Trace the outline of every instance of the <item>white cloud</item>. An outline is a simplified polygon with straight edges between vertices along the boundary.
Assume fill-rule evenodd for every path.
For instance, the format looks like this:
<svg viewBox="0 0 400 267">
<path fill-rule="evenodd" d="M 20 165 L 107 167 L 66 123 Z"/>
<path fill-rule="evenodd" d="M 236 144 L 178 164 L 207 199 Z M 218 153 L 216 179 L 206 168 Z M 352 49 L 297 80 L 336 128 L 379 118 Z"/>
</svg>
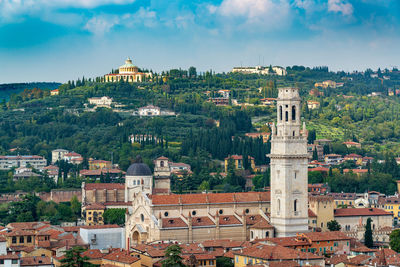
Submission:
<svg viewBox="0 0 400 267">
<path fill-rule="evenodd" d="M 342 0 L 328 0 L 328 11 L 339 13 L 342 13 L 342 15 L 347 16 L 349 16 L 353 14 L 353 11 L 354 9 L 352 5 L 346 1 Z"/>
<path fill-rule="evenodd" d="M 44 12 L 53 11 L 62 8 L 95 8 L 104 5 L 113 4 L 117 5 L 128 4 L 132 3 L 136 0 L 0 0 L 0 22 L 3 21 L 7 22 L 12 21 L 18 20 L 20 15 L 39 15 Z"/>
<path fill-rule="evenodd" d="M 96 35 L 101 36 L 108 32 L 116 25 L 120 23 L 120 19 L 116 16 L 96 16 L 98 17 L 94 17 L 87 21 L 86 26 L 85 24 L 84 29 L 89 30 L 87 31 L 91 32 Z"/>
<path fill-rule="evenodd" d="M 212 7 L 207 7 L 211 14 L 215 13 L 225 18 L 239 19 L 241 26 L 245 27 L 248 29 L 255 26 L 262 26 L 261 30 L 284 27 L 289 19 L 290 6 L 287 0 L 225 0 L 215 9 Z"/>
</svg>

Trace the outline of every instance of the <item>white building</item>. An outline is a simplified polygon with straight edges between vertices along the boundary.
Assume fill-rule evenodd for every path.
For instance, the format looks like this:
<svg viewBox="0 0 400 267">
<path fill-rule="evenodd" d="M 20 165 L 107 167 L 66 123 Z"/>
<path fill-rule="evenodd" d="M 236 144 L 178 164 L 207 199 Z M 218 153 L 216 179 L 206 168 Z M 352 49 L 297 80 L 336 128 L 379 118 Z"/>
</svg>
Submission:
<svg viewBox="0 0 400 267">
<path fill-rule="evenodd" d="M 33 168 L 41 170 L 42 169 L 47 165 L 47 161 L 44 157 L 35 155 L 30 155 L 26 156 L 0 156 L 0 170 L 8 170 L 14 167 L 18 168 L 21 167 L 25 167 L 29 166 Z"/>
<path fill-rule="evenodd" d="M 271 223 L 275 228 L 277 237 L 293 236 L 299 233 L 308 231 L 308 162 L 306 129 L 304 123 L 302 132 L 301 134 L 300 107 L 300 96 L 297 88 L 279 88 L 277 103 L 277 125 L 272 125 L 271 146 L 271 153 L 269 156 L 271 160 Z"/>
<path fill-rule="evenodd" d="M 96 105 L 96 107 L 110 107 L 112 103 L 112 98 L 111 98 L 107 96 L 102 96 L 104 97 L 97 97 L 89 98 L 88 100 L 90 104 Z"/>
<path fill-rule="evenodd" d="M 69 151 L 64 149 L 54 149 L 56 150 L 52 150 L 52 158 L 51 163 L 53 164 L 58 161 L 63 159 L 63 158 L 65 154 L 69 153 Z"/>
<path fill-rule="evenodd" d="M 138 109 L 138 112 L 140 116 L 160 116 L 161 114 L 161 109 L 159 107 L 151 105 L 147 105 L 149 106 L 142 107 Z"/>
<path fill-rule="evenodd" d="M 283 76 L 287 75 L 287 72 L 285 68 L 278 66 L 274 66 L 272 67 L 272 71 L 270 71 L 270 67 L 264 66 L 256 66 L 254 67 L 235 67 L 232 69 L 232 73 L 239 72 L 237 73 L 250 74 L 255 74 L 270 75 L 274 75 Z"/>
<path fill-rule="evenodd" d="M 224 98 L 230 98 L 230 90 L 219 90 L 218 93 Z"/>
<path fill-rule="evenodd" d="M 97 225 L 93 226 L 85 226 L 81 227 L 79 232 L 80 236 L 84 242 L 90 245 L 90 249 L 97 249 L 120 248 L 125 248 L 125 228 L 120 227 L 117 225 Z"/>
</svg>

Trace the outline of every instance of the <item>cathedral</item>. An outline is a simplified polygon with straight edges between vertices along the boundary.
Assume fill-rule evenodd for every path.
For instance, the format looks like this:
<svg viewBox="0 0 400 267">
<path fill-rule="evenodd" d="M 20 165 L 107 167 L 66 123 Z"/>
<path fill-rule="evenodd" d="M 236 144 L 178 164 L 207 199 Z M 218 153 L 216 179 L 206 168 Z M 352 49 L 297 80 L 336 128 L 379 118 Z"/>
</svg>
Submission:
<svg viewBox="0 0 400 267">
<path fill-rule="evenodd" d="M 277 123 L 272 126 L 271 143 L 271 192 L 176 194 L 170 193 L 170 182 L 169 178 L 171 173 L 168 158 L 162 157 L 155 160 L 154 176 L 146 164 L 136 163 L 129 167 L 127 171 L 125 198 L 133 203 L 126 215 L 126 246 L 147 242 L 175 241 L 184 243 L 197 242 L 212 239 L 229 239 L 241 241 L 245 241 L 275 236 L 279 237 L 294 236 L 298 233 L 307 232 L 309 228 L 308 216 L 307 167 L 308 158 L 307 151 L 307 141 L 305 124 L 301 130 L 300 109 L 300 96 L 297 88 L 280 88 L 277 100 Z"/>
</svg>

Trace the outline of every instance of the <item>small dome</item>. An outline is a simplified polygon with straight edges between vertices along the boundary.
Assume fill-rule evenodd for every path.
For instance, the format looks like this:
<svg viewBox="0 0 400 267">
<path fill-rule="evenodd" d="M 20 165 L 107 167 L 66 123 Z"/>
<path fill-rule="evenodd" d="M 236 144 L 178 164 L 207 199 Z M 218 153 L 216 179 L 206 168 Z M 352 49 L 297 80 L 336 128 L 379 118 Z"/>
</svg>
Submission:
<svg viewBox="0 0 400 267">
<path fill-rule="evenodd" d="M 130 165 L 128 169 L 127 168 L 126 176 L 152 176 L 152 173 L 149 167 L 144 163 L 132 163 L 134 164 Z"/>
</svg>

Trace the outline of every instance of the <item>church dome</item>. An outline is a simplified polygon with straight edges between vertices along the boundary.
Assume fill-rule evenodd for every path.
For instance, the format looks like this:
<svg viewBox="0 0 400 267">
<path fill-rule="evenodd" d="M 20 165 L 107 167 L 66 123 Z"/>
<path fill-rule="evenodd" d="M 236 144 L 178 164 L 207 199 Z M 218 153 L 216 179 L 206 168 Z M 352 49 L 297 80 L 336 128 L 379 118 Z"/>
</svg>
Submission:
<svg viewBox="0 0 400 267">
<path fill-rule="evenodd" d="M 121 68 L 136 67 L 136 66 L 132 64 L 132 61 L 129 57 L 125 62 L 125 64 L 119 67 Z"/>
<path fill-rule="evenodd" d="M 130 165 L 128 169 L 127 168 L 126 176 L 152 176 L 152 173 L 149 167 L 144 163 L 132 163 L 134 164 Z"/>
</svg>

